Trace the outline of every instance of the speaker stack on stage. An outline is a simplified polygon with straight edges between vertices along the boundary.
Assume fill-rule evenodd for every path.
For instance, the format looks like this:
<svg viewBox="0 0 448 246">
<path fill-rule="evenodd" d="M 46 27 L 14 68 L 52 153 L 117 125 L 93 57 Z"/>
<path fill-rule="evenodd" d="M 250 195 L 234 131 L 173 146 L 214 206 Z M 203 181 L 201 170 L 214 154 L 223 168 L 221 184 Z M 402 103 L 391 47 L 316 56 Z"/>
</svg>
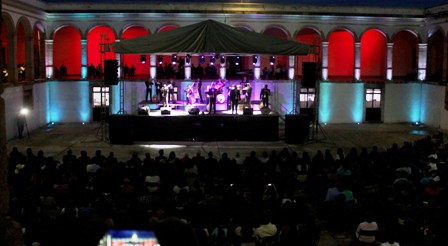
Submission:
<svg viewBox="0 0 448 246">
<path fill-rule="evenodd" d="M 171 113 L 171 108 L 169 107 L 163 107 L 159 110 L 161 110 L 161 115 L 170 115 Z"/>
<path fill-rule="evenodd" d="M 309 88 L 314 88 L 316 83 L 317 75 L 317 63 L 315 62 L 303 62 L 302 65 L 302 87 Z"/>
</svg>

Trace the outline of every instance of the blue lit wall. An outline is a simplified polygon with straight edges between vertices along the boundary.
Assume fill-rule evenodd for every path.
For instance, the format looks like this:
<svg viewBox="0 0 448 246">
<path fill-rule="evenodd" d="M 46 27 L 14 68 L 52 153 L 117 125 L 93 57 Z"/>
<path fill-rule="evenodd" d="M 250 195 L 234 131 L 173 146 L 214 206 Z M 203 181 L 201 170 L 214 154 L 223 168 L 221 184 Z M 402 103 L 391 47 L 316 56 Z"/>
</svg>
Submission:
<svg viewBox="0 0 448 246">
<path fill-rule="evenodd" d="M 90 87 L 88 81 L 66 82 L 53 81 L 51 82 L 47 82 L 46 99 L 47 122 L 86 122 L 90 121 L 92 108 L 90 101 Z"/>
<path fill-rule="evenodd" d="M 340 83 L 320 82 L 319 119 L 320 123 L 357 123 L 363 121 L 364 113 L 364 83 Z"/>
<path fill-rule="evenodd" d="M 421 117 L 422 107 L 424 107 L 424 104 L 422 104 L 422 83 L 414 83 L 388 84 L 387 83 L 385 88 L 384 105 L 384 123 L 413 122 L 422 121 Z"/>
</svg>

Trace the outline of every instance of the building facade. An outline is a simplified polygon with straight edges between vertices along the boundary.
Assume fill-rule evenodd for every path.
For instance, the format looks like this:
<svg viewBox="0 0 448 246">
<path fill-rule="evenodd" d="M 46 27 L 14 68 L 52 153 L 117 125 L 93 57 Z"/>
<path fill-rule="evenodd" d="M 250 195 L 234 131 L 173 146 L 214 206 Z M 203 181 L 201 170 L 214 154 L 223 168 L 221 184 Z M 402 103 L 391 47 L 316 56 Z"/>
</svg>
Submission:
<svg viewBox="0 0 448 246">
<path fill-rule="evenodd" d="M 221 3 L 200 4 L 196 3 L 133 3 L 122 4 L 86 3 L 47 3 L 39 1 L 2 0 L 2 56 L 4 63 L 4 77 L 2 82 L 6 135 L 8 139 L 17 137 L 16 117 L 21 108 L 26 107 L 31 109 L 27 119 L 29 131 L 53 122 L 90 122 L 94 119 L 98 88 L 102 88 L 101 75 L 97 76 L 91 71 L 101 71 L 104 60 L 117 59 L 121 67 L 135 67 L 132 77 L 122 71 L 121 86 L 107 86 L 107 104 L 111 113 L 123 111 L 134 114 L 138 109 L 138 102 L 144 98 L 145 89 L 143 81 L 147 79 L 163 80 L 168 79 L 157 73 L 159 64 L 170 64 L 174 54 L 136 54 L 122 55 L 113 52 L 112 43 L 123 40 L 170 30 L 209 19 L 215 20 L 237 28 L 304 43 L 311 45 L 310 53 L 305 56 L 273 56 L 269 54 L 254 54 L 241 56 L 240 64 L 233 70 L 236 56 L 226 56 L 224 61 L 211 65 L 213 59 L 220 55 L 177 54 L 184 59 L 192 59 L 180 72 L 173 67 L 181 92 L 195 77 L 192 66 L 214 66 L 219 76 L 231 80 L 240 80 L 241 74 L 248 74 L 256 92 L 268 83 L 273 91 L 273 107 L 279 114 L 316 112 L 315 118 L 321 123 L 404 122 L 417 122 L 448 130 L 446 106 L 446 84 L 448 67 L 446 18 L 448 5 L 425 9 L 309 6 L 296 5 Z M 315 79 L 310 85 L 305 78 L 311 73 L 305 64 L 312 64 L 311 74 Z M 218 79 L 213 76 L 207 76 L 205 83 Z M 276 69 L 282 69 L 281 75 L 276 75 Z M 270 75 L 265 75 L 265 66 Z"/>
</svg>

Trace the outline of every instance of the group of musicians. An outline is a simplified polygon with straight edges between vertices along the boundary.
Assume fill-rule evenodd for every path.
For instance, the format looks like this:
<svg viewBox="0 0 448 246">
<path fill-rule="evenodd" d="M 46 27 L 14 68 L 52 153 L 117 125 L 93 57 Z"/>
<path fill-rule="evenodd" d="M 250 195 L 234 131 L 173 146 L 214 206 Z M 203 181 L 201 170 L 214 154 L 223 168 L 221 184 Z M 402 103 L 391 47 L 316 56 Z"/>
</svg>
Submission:
<svg viewBox="0 0 448 246">
<path fill-rule="evenodd" d="M 216 102 L 224 103 L 226 98 L 225 97 L 224 89 L 227 88 L 227 99 L 228 105 L 231 110 L 232 114 L 238 114 L 238 106 L 241 102 L 247 107 L 251 107 L 252 86 L 245 75 L 239 85 L 233 84 L 227 87 L 226 86 L 227 81 L 220 79 L 216 82 L 211 82 L 204 91 L 207 98 L 208 110 L 209 114 L 216 113 Z M 164 108 L 168 106 L 169 102 L 176 103 L 177 99 L 174 80 L 171 80 L 167 83 L 163 84 L 157 81 L 145 81 L 146 89 L 146 101 L 153 102 L 152 91 L 152 86 L 155 85 L 156 93 L 155 100 L 162 103 Z M 185 90 L 187 100 L 187 104 L 203 103 L 202 92 L 201 94 L 202 85 L 202 81 L 199 79 L 193 83 L 189 84 Z M 261 99 L 260 109 L 269 107 L 269 97 L 271 96 L 271 92 L 267 84 L 260 90 L 260 101 Z M 242 99 L 242 94 L 245 97 Z"/>
</svg>

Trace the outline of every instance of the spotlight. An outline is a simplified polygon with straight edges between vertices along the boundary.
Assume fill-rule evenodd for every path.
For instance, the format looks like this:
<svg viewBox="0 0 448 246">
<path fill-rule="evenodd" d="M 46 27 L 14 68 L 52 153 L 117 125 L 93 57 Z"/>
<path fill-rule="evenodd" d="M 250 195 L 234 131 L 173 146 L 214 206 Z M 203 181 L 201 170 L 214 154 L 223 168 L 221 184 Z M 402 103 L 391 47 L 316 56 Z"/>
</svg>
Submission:
<svg viewBox="0 0 448 246">
<path fill-rule="evenodd" d="M 258 56 L 257 55 L 253 55 L 253 65 L 256 65 L 258 62 Z"/>
<path fill-rule="evenodd" d="M 275 63 L 275 56 L 271 56 L 270 59 L 270 65 L 274 65 Z"/>
<path fill-rule="evenodd" d="M 220 63 L 223 64 L 225 63 L 225 57 L 223 54 L 220 58 Z"/>
<path fill-rule="evenodd" d="M 22 108 L 19 113 L 21 113 L 19 114 L 24 116 L 28 115 L 29 111 L 28 108 Z"/>
<path fill-rule="evenodd" d="M 215 57 L 213 56 L 211 56 L 210 59 L 210 64 L 213 65 L 214 65 L 215 61 Z"/>
<path fill-rule="evenodd" d="M 201 64 L 205 63 L 205 59 L 204 55 L 201 55 L 200 58 L 200 64 Z"/>
<path fill-rule="evenodd" d="M 158 63 L 161 64 L 163 63 L 163 57 L 164 56 L 160 55 L 158 57 Z"/>
<path fill-rule="evenodd" d="M 235 65 L 237 65 L 238 66 L 240 62 L 240 58 L 238 55 L 235 60 Z"/>
<path fill-rule="evenodd" d="M 172 63 L 174 66 L 177 62 L 177 56 L 178 55 L 174 54 L 172 56 Z"/>
<path fill-rule="evenodd" d="M 141 63 L 144 64 L 146 63 L 146 56 L 145 55 L 141 55 L 140 58 Z"/>
</svg>

